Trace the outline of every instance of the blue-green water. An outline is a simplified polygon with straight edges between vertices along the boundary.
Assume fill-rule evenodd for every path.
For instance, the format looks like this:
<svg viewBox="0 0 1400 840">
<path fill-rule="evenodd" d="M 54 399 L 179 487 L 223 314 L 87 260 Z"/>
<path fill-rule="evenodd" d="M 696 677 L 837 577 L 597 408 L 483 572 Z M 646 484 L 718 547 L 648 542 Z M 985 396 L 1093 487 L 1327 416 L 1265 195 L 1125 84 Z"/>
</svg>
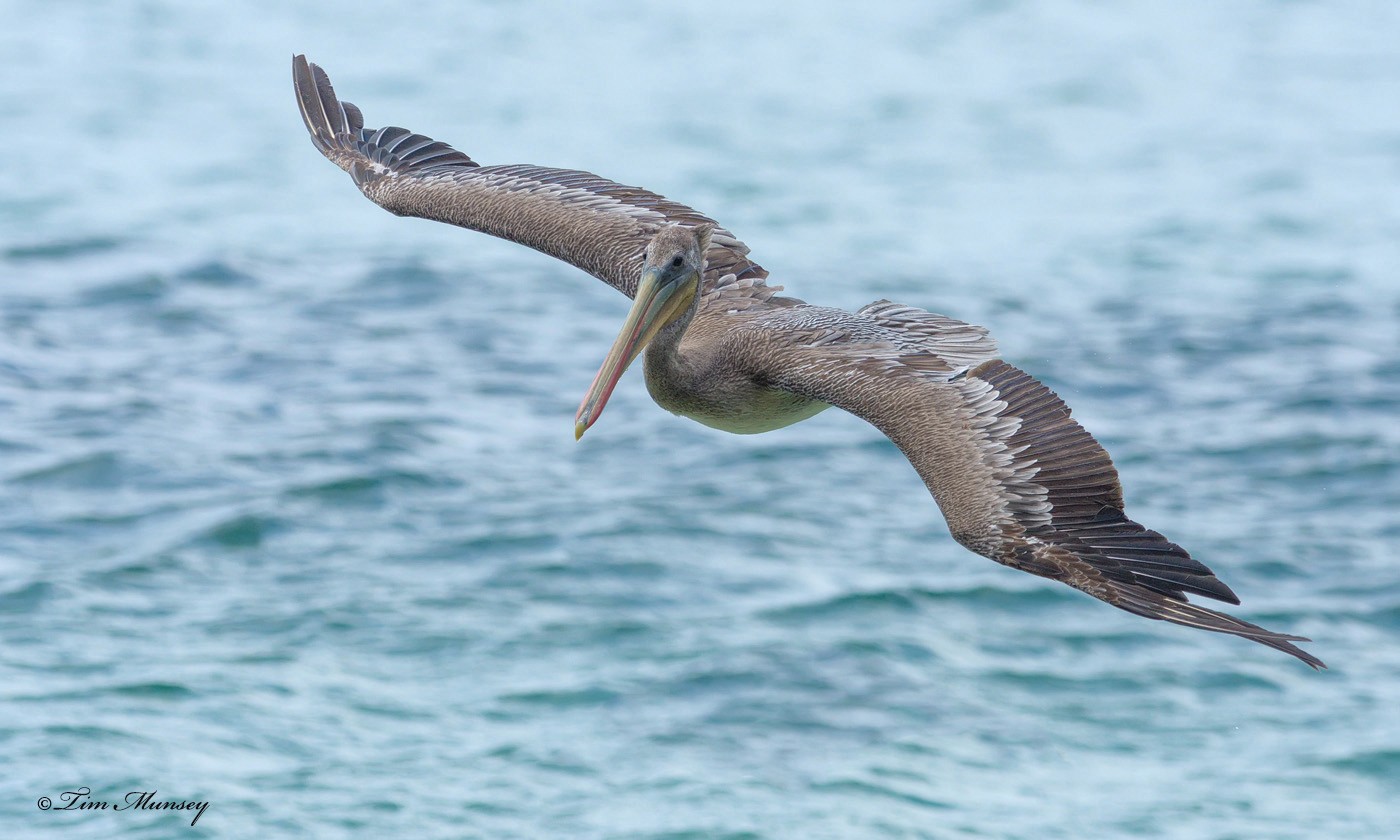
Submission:
<svg viewBox="0 0 1400 840">
<path fill-rule="evenodd" d="M 15 2 L 0 2 L 0 113 L 8 140 L 0 173 L 0 821 L 5 837 L 1078 838 L 1379 838 L 1400 826 L 1400 6 L 1384 2 L 709 4 Z M 398 123 L 454 143 L 481 161 L 571 165 L 656 189 L 719 217 L 795 295 L 848 308 L 885 296 L 989 326 L 1010 359 L 1053 385 L 1116 457 L 1133 515 L 1187 546 L 1241 593 L 1244 618 L 1309 637 L 1332 670 L 1320 674 L 1257 644 L 1141 620 L 971 555 L 953 543 L 912 469 L 876 431 L 837 411 L 763 437 L 731 437 L 661 412 L 631 374 L 590 436 L 574 444 L 571 416 L 626 307 L 622 297 L 565 265 L 479 235 L 383 213 L 310 146 L 292 100 L 288 58 L 304 50 L 376 124 Z M 39 811 L 36 800 L 85 786 L 115 804 L 130 790 L 211 803 L 193 830 L 187 814 Z"/>
</svg>

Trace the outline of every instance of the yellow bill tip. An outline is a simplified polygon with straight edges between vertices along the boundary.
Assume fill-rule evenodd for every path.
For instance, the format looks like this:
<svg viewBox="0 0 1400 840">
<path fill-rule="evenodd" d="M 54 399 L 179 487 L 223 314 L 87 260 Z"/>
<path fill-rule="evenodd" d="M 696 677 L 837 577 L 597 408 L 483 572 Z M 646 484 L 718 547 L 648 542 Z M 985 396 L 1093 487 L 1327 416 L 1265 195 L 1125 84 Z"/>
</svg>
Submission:
<svg viewBox="0 0 1400 840">
<path fill-rule="evenodd" d="M 575 425 L 574 432 L 576 441 L 580 440 L 589 427 L 586 422 L 578 421 Z"/>
</svg>

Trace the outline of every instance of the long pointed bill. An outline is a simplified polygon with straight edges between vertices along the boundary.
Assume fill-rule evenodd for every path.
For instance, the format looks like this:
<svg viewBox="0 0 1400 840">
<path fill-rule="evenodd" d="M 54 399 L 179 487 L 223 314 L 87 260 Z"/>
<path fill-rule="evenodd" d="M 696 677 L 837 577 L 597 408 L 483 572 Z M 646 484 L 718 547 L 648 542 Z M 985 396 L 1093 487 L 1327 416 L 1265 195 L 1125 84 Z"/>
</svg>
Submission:
<svg viewBox="0 0 1400 840">
<path fill-rule="evenodd" d="M 575 435 L 577 440 L 596 422 L 621 376 L 630 364 L 662 328 L 683 314 L 692 301 L 697 281 L 694 272 L 675 282 L 663 283 L 661 271 L 656 268 L 647 268 L 641 277 L 633 305 L 614 343 L 595 377 L 576 414 Z"/>
</svg>

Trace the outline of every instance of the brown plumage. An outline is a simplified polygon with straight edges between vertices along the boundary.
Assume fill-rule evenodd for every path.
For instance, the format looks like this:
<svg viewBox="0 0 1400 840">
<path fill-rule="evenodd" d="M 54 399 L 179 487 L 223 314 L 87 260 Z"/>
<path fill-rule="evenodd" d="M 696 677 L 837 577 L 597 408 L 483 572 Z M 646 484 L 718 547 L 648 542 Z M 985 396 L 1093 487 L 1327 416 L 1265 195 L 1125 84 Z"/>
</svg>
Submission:
<svg viewBox="0 0 1400 840">
<path fill-rule="evenodd" d="M 523 165 L 483 166 L 447 145 L 399 128 L 365 129 L 360 109 L 337 98 L 324 71 L 297 55 L 292 68 L 299 106 L 316 148 L 348 173 L 366 196 L 391 212 L 447 222 L 523 244 L 575 265 L 637 300 L 632 313 L 578 414 L 578 435 L 595 421 L 623 368 L 645 348 L 647 388 L 661 406 L 717 428 L 742 433 L 767 431 L 805 419 L 832 405 L 864 418 L 889 437 L 910 460 L 939 505 L 955 538 L 970 550 L 1011 567 L 1057 580 L 1137 615 L 1252 639 L 1322 669 L 1323 662 L 1291 643 L 1307 639 L 1271 631 L 1187 601 L 1194 594 L 1238 605 L 1236 594 L 1178 545 L 1126 517 L 1118 476 L 1105 450 L 1071 416 L 1070 409 L 1042 383 L 1002 360 L 985 329 L 908 306 L 880 300 L 852 313 L 781 296 L 735 235 L 686 205 L 584 172 Z"/>
</svg>

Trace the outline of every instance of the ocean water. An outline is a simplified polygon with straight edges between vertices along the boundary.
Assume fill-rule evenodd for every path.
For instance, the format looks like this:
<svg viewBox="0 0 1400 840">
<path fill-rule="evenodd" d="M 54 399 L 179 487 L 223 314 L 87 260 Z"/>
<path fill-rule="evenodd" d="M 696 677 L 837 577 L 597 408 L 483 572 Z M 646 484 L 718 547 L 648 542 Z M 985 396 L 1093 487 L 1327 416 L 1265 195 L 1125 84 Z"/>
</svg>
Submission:
<svg viewBox="0 0 1400 840">
<path fill-rule="evenodd" d="M 1252 2 L 524 3 L 22 2 L 0 1 L 0 120 L 8 140 L 0 173 L 0 829 L 6 837 L 823 838 L 1384 838 L 1400 832 L 1400 5 L 1389 3 Z M 1331 669 L 1320 674 L 1257 644 L 1141 620 L 957 547 L 910 466 L 873 428 L 835 411 L 767 436 L 731 437 L 658 410 L 634 371 L 589 436 L 575 444 L 571 416 L 625 311 L 625 299 L 574 269 L 504 242 L 376 209 L 306 141 L 288 78 L 294 51 L 322 64 L 372 125 L 399 124 L 452 143 L 481 161 L 568 165 L 654 189 L 717 216 L 795 296 L 850 308 L 884 296 L 989 326 L 1008 359 L 1054 386 L 1116 458 L 1132 516 L 1187 546 L 1241 594 L 1241 617 L 1307 637 Z M 39 809 L 80 788 L 116 805 L 132 790 L 209 805 L 194 827 L 189 812 Z"/>
</svg>

